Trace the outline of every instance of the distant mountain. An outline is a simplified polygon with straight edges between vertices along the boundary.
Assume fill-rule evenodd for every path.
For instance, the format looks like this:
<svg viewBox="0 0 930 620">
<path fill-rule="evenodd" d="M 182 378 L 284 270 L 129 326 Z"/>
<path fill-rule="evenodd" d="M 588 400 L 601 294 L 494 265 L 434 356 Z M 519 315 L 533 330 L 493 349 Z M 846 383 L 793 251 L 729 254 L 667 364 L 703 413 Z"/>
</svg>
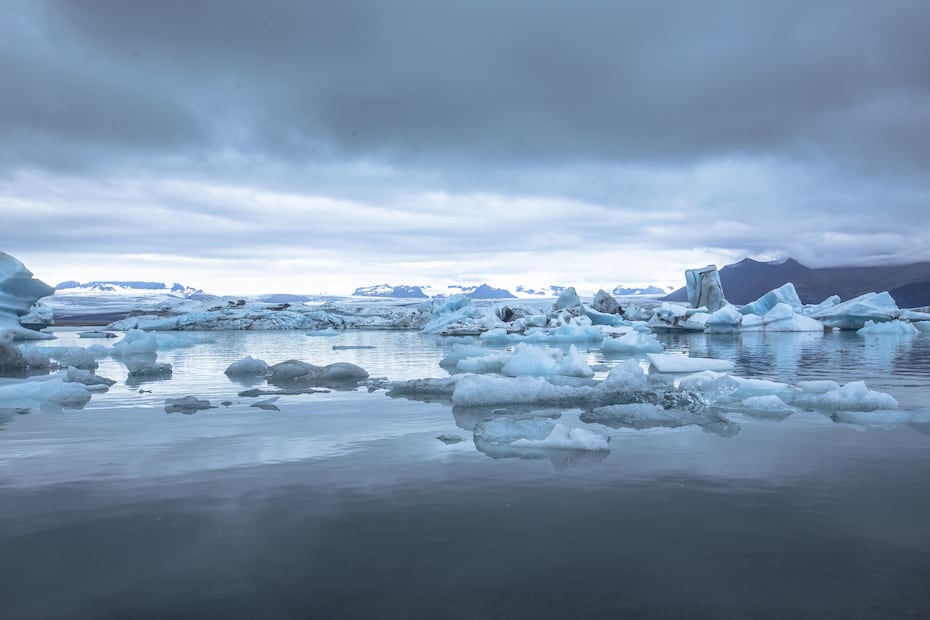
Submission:
<svg viewBox="0 0 930 620">
<path fill-rule="evenodd" d="M 110 293 L 128 295 L 153 294 L 166 294 L 189 298 L 211 298 L 203 290 L 183 285 L 179 283 L 174 283 L 170 286 L 162 282 L 138 281 L 92 281 L 84 283 L 72 280 L 59 283 L 55 288 L 56 293 L 76 294 L 97 293 Z"/>
<path fill-rule="evenodd" d="M 621 285 L 616 286 L 610 293 L 615 296 L 633 296 L 638 295 L 649 296 L 664 295 L 668 294 L 672 287 L 664 289 L 654 285 L 649 285 L 642 287 L 624 287 Z"/>
<path fill-rule="evenodd" d="M 484 284 L 473 286 L 449 285 L 448 289 L 453 290 L 458 289 L 457 293 L 464 294 L 472 299 L 516 299 L 517 297 L 505 289 L 496 288 L 484 283 Z"/>
<path fill-rule="evenodd" d="M 356 288 L 352 296 L 372 297 L 403 298 L 420 298 L 424 299 L 428 298 L 420 286 L 408 286 L 406 285 L 394 286 L 387 284 L 364 287 Z"/>
<path fill-rule="evenodd" d="M 769 291 L 789 282 L 793 282 L 802 303 L 818 303 L 835 294 L 846 300 L 868 292 L 888 291 L 900 307 L 920 307 L 930 305 L 930 263 L 926 262 L 892 266 L 809 268 L 792 259 L 776 262 L 761 262 L 747 258 L 739 262 L 725 266 L 719 272 L 721 283 L 727 300 L 735 304 L 750 303 Z M 687 301 L 687 290 L 683 287 L 664 297 L 668 301 Z"/>
<path fill-rule="evenodd" d="M 548 297 L 558 297 L 568 288 L 564 286 L 553 285 L 543 288 L 537 289 L 526 287 L 523 285 L 518 285 L 515 289 L 517 293 L 522 293 L 520 294 Z"/>
</svg>

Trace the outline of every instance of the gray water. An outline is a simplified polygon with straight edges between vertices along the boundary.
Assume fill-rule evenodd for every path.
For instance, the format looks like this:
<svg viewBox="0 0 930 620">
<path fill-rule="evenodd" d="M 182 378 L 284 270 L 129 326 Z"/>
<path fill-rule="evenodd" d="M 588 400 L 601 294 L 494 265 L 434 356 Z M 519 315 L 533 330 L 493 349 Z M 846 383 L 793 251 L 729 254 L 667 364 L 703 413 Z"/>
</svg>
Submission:
<svg viewBox="0 0 930 620">
<path fill-rule="evenodd" d="M 0 618 L 606 618 L 639 617 L 747 618 L 930 618 L 930 428 L 925 424 L 878 420 L 867 426 L 838 423 L 824 413 L 799 411 L 781 420 L 730 412 L 737 433 L 716 434 L 695 426 L 668 429 L 612 429 L 609 454 L 553 450 L 502 454 L 475 445 L 470 430 L 488 411 L 460 410 L 447 403 L 390 398 L 377 386 L 279 397 L 276 412 L 248 406 L 257 399 L 237 395 L 249 386 L 225 378 L 226 365 L 248 354 L 273 362 L 294 358 L 321 364 L 348 360 L 387 380 L 446 376 L 438 363 L 452 343 L 410 332 L 356 332 L 325 339 L 296 332 L 222 332 L 203 335 L 213 342 L 158 353 L 175 367 L 170 380 L 129 382 L 124 365 L 107 357 L 96 372 L 118 382 L 81 409 L 0 413 Z M 738 375 L 793 382 L 806 379 L 865 380 L 871 388 L 893 394 L 905 412 L 927 410 L 930 393 L 930 335 L 883 340 L 834 333 L 724 336 L 661 336 L 670 350 L 734 360 Z M 215 407 L 189 415 L 165 412 L 165 399 L 188 395 L 210 400 Z M 618 360 L 589 350 L 587 360 L 603 372 Z M 94 344 L 64 330 L 55 345 Z M 545 411 L 578 422 L 579 409 Z M 460 443 L 444 444 L 438 435 L 457 435 Z M 375 348 L 334 350 L 333 345 Z"/>
</svg>

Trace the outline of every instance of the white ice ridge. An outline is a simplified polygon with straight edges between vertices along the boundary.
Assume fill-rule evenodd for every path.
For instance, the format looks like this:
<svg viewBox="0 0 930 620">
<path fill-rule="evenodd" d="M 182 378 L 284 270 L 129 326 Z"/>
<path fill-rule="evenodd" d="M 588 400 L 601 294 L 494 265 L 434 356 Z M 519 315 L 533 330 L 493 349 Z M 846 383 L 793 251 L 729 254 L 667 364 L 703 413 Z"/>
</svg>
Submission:
<svg viewBox="0 0 930 620">
<path fill-rule="evenodd" d="M 51 335 L 23 327 L 20 322 L 20 318 L 28 314 L 38 300 L 54 293 L 54 289 L 40 280 L 34 278 L 32 273 L 19 260 L 8 254 L 0 251 L 0 331 L 9 331 L 16 339 L 50 339 Z"/>
<path fill-rule="evenodd" d="M 60 406 L 74 408 L 82 408 L 91 398 L 91 392 L 80 382 L 71 379 L 66 375 L 57 375 L 53 376 L 29 379 L 8 385 L 0 385 L 0 407 L 19 408 L 30 408 L 48 403 Z"/>
<path fill-rule="evenodd" d="M 541 416 L 523 417 L 500 415 L 479 422 L 474 428 L 474 438 L 477 445 L 483 447 L 489 444 L 527 450 L 572 450 L 602 452 L 609 451 L 610 437 L 605 433 L 594 429 L 570 427 Z"/>
</svg>

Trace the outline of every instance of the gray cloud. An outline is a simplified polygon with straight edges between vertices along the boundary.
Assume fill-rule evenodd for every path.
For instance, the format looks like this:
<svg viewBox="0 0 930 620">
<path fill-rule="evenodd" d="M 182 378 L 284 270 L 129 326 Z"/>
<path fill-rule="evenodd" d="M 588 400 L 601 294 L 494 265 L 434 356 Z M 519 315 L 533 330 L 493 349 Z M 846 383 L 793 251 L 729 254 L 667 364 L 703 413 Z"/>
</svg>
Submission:
<svg viewBox="0 0 930 620">
<path fill-rule="evenodd" d="M 173 152 L 177 149 L 259 148 L 272 156 L 307 158 L 361 156 L 431 164 L 436 156 L 474 167 L 483 160 L 523 163 L 584 160 L 679 161 L 730 155 L 809 155 L 918 168 L 929 163 L 930 40 L 921 33 L 930 13 L 925 2 L 869 3 L 852 7 L 846 2 L 634 2 L 584 1 L 576 3 L 500 2 L 437 3 L 423 0 L 399 2 L 55 2 L 26 5 L 26 15 L 8 26 L 5 77 L 17 93 L 4 110 L 4 131 L 57 135 L 82 142 L 113 144 L 132 152 Z"/>
<path fill-rule="evenodd" d="M 888 3 L 715 1 L 443 2 L 412 0 L 394 2 L 66 1 L 14 1 L 0 27 L 0 204 L 6 221 L 0 239 L 5 248 L 79 250 L 95 243 L 108 251 L 230 258 L 236 253 L 308 252 L 307 239 L 319 250 L 383 262 L 428 263 L 434 258 L 476 265 L 482 252 L 533 263 L 527 256 L 620 244 L 648 253 L 688 249 L 712 257 L 790 253 L 815 265 L 866 261 L 930 259 L 927 236 L 930 156 L 930 5 L 920 0 Z M 49 215 L 52 226 L 29 228 L 37 210 Z M 307 199 L 291 209 L 281 207 L 295 196 Z"/>
</svg>

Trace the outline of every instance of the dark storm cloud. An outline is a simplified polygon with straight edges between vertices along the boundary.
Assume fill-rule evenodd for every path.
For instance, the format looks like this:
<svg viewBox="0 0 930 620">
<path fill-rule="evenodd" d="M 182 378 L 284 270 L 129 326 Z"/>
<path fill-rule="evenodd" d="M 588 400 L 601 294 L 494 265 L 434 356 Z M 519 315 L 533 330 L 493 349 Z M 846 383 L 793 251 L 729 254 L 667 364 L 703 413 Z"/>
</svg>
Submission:
<svg viewBox="0 0 930 620">
<path fill-rule="evenodd" d="M 9 0 L 0 23 L 0 251 L 41 254 L 43 264 L 57 273 L 80 253 L 84 273 L 144 254 L 146 262 L 127 262 L 122 279 L 137 278 L 132 269 L 162 265 L 168 256 L 180 270 L 205 262 L 235 284 L 250 274 L 257 287 L 267 285 L 266 263 L 277 262 L 282 278 L 311 268 L 339 283 L 370 284 L 388 277 L 415 281 L 424 274 L 436 281 L 536 273 L 544 284 L 584 277 L 592 282 L 675 281 L 683 268 L 753 256 L 793 256 L 811 265 L 930 260 L 930 3 L 923 1 L 612 1 L 541 2 L 537 0 L 253 1 Z"/>
<path fill-rule="evenodd" d="M 520 1 L 432 2 L 130 2 L 114 1 L 23 3 L 18 18 L 4 20 L 3 77 L 13 96 L 4 98 L 1 124 L 7 166 L 24 155 L 42 161 L 31 142 L 46 151 L 65 138 L 63 149 L 93 147 L 92 156 L 196 153 L 228 148 L 293 159 L 369 157 L 428 165 L 467 165 L 604 160 L 677 162 L 731 155 L 814 157 L 908 171 L 930 164 L 930 37 L 924 36 L 930 9 L 926 2 L 859 3 L 837 2 L 554 2 Z"/>
</svg>

